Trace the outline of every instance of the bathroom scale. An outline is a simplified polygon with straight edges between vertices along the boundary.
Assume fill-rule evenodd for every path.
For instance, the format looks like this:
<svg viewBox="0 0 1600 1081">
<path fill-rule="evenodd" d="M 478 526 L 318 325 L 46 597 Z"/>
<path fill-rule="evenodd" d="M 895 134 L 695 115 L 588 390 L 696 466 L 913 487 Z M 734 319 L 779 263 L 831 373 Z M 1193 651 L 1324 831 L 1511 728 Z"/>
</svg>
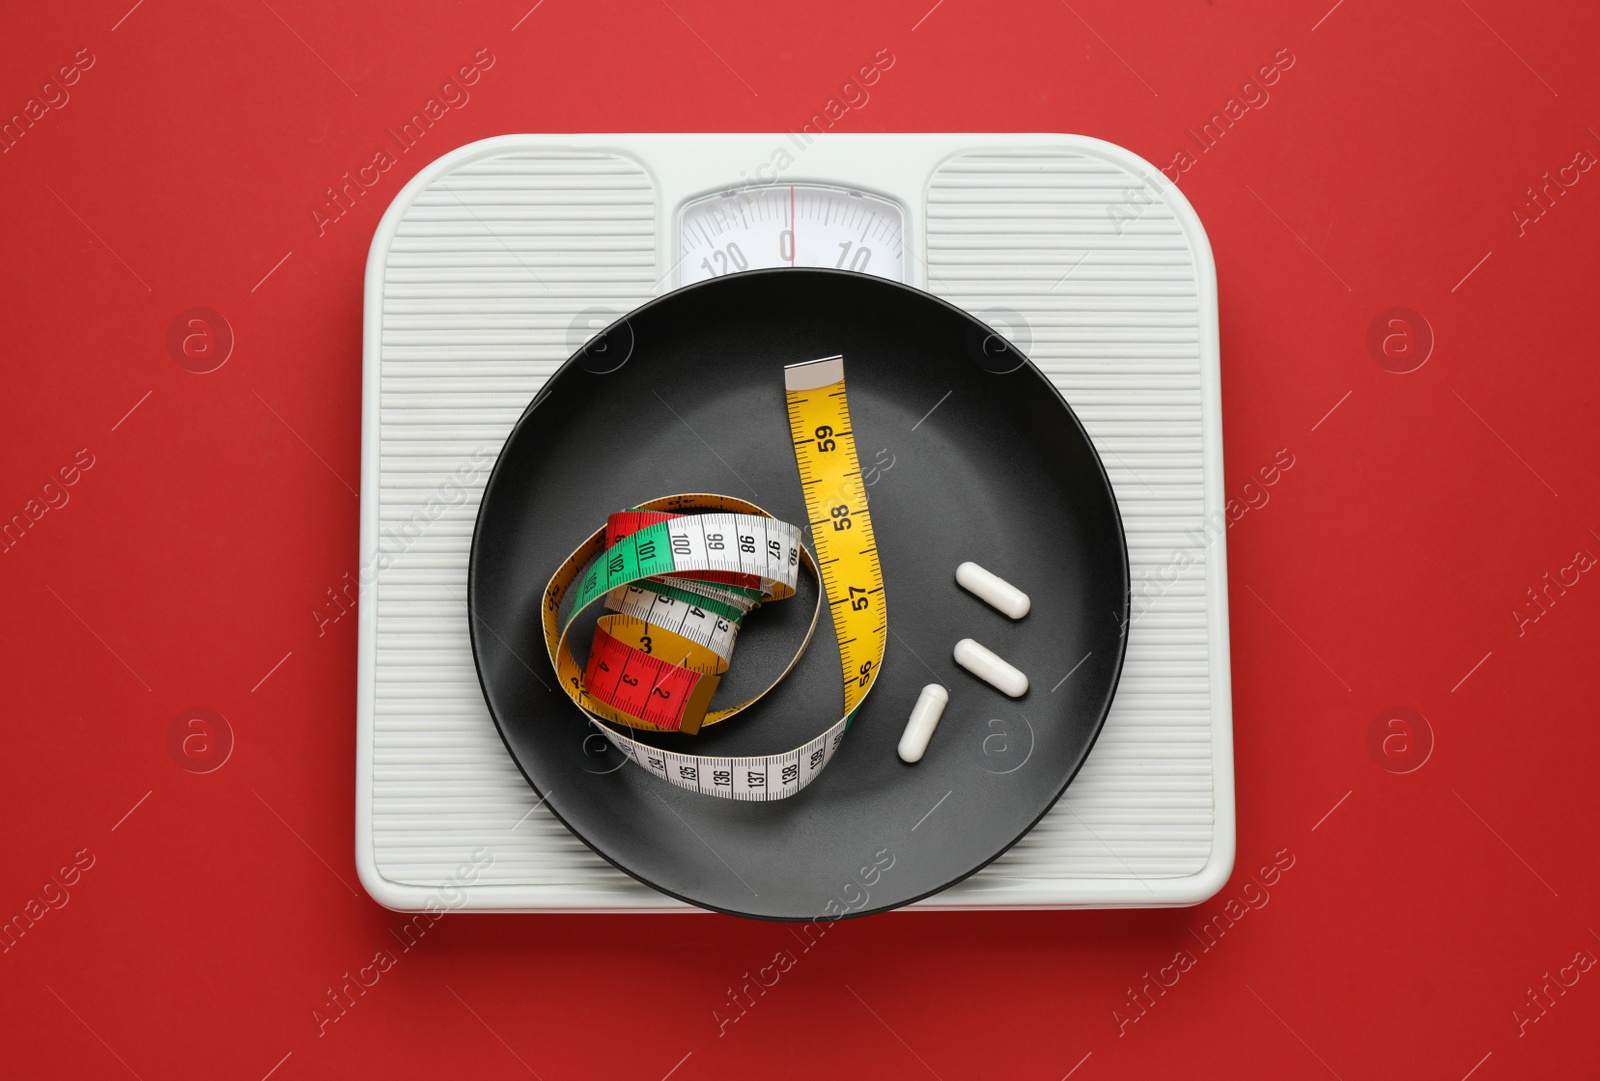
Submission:
<svg viewBox="0 0 1600 1081">
<path fill-rule="evenodd" d="M 818 135 L 801 132 L 745 135 L 514 135 L 467 145 L 423 169 L 396 198 L 376 232 L 368 263 L 364 349 L 361 602 L 357 708 L 356 847 L 362 882 L 378 901 L 399 910 L 693 912 L 705 907 L 780 917 L 873 911 L 917 897 L 910 909 L 1193 905 L 1214 894 L 1232 870 L 1234 822 L 1215 276 L 1208 241 L 1188 201 L 1144 160 L 1100 140 L 1053 134 Z M 939 544 L 982 538 L 980 550 L 942 548 L 926 562 L 884 549 L 891 629 L 883 677 L 826 773 L 792 801 L 684 812 L 678 793 L 625 763 L 590 738 L 540 757 L 543 729 L 501 739 L 498 684 L 474 665 L 474 636 L 486 673 L 511 654 L 493 635 L 525 632 L 502 600 L 492 634 L 469 618 L 469 564 L 486 486 L 503 452 L 567 453 L 515 428 L 546 386 L 649 378 L 665 339 L 666 306 L 715 304 L 698 329 L 720 350 L 779 364 L 844 353 L 874 519 L 899 548 L 918 514 Z M 1093 691 L 1116 669 L 1092 627 L 1052 623 L 1080 617 L 1062 576 L 1001 564 L 1020 542 L 976 513 L 935 515 L 936 492 L 970 491 L 987 507 L 1047 515 L 1052 498 L 1014 504 L 1026 465 L 1000 472 L 969 457 L 987 440 L 1027 440 L 1046 404 L 1061 418 L 1049 438 L 1065 439 L 1076 421 L 1105 469 L 1127 546 L 1126 606 L 1102 617 L 1125 651 L 1110 711 L 1074 775 L 1068 746 L 1094 727 Z M 713 358 L 682 357 L 723 406 L 703 405 L 668 378 L 623 400 L 654 415 L 624 429 L 658 441 L 629 459 L 660 471 L 581 506 L 559 497 L 530 503 L 574 543 L 627 502 L 710 487 L 794 518 L 793 459 L 782 443 L 751 445 L 781 408 L 764 376 L 750 384 L 710 375 Z M 651 801 L 649 825 L 700 847 L 683 879 L 615 840 L 633 875 L 590 847 L 626 802 L 593 805 L 520 761 L 535 756 Z M 730 836 L 747 841 L 810 795 L 834 809 L 811 825 L 845 830 L 838 863 L 785 866 L 775 854 L 747 869 L 704 831 L 698 813 L 731 817 Z M 871 324 L 913 297 L 965 328 L 920 375 L 881 337 L 825 341 L 831 306 Z M 950 663 L 953 638 L 972 636 L 1026 667 L 1032 686 L 1023 700 L 1001 697 Z M 1035 597 L 1034 612 L 1014 625 L 953 586 L 955 564 L 984 560 Z M 924 682 L 949 685 L 953 699 L 922 763 L 905 767 L 892 747 Z M 812 309 L 786 312 L 793 351 L 775 348 L 741 298 L 789 269 Z M 1046 811 L 1007 848 L 975 800 L 1007 780 Z M 791 614 L 774 604 L 739 643 L 738 670 L 763 671 L 766 650 L 793 647 Z M 775 694 L 840 693 L 823 633 Z M 742 740 L 806 717 L 775 711 L 718 738 Z M 856 784 L 858 767 L 908 800 L 878 822 L 876 785 Z M 552 430 L 575 423 L 602 400 L 544 413 Z M 1032 379 L 1037 392 L 991 402 L 987 387 Z M 765 850 L 826 851 L 828 844 L 779 834 Z M 552 569 L 534 560 L 514 572 L 541 588 Z M 739 397 L 741 428 L 725 435 L 727 395 Z M 959 360 L 968 370 L 939 389 L 927 382 Z M 856 309 L 832 281 L 876 300 Z M 536 651 L 525 659 L 548 679 L 548 661 Z M 1076 695 L 1085 712 L 1054 706 Z"/>
</svg>

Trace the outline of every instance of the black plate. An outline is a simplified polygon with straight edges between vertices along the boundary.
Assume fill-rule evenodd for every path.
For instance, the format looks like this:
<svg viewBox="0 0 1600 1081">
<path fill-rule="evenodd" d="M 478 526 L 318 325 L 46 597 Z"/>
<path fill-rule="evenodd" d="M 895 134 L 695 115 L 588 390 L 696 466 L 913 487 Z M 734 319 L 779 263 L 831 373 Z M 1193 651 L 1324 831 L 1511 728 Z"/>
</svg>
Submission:
<svg viewBox="0 0 1600 1081">
<path fill-rule="evenodd" d="M 872 277 L 828 270 L 788 269 L 741 273 L 683 289 L 646 304 L 588 344 L 548 381 L 510 434 L 484 493 L 472 545 L 469 584 L 472 646 L 483 691 L 506 745 L 531 784 L 575 835 L 626 873 L 676 898 L 727 913 L 786 920 L 881 911 L 927 896 L 972 874 L 1017 841 L 1057 800 L 1088 754 L 1110 706 L 1122 664 L 1129 599 L 1128 559 L 1118 511 L 1104 468 L 1078 420 L 1047 378 L 984 324 L 927 293 Z M 843 353 L 850 405 L 885 577 L 890 640 L 880 677 L 830 766 L 800 795 L 766 804 L 728 801 L 682 791 L 628 763 L 597 734 L 556 684 L 539 628 L 542 593 L 557 565 L 613 511 L 673 492 L 722 492 L 752 500 L 783 520 L 804 524 L 807 514 L 787 427 L 783 365 Z M 786 752 L 832 724 L 843 706 L 835 638 L 827 617 L 799 666 L 753 710 L 697 736 L 653 736 L 658 744 L 702 754 L 739 755 Z M 731 702 L 777 672 L 804 632 L 816 593 L 803 577 L 800 596 L 759 609 L 747 623 L 717 703 Z M 981 641 L 1029 675 L 1030 692 L 1013 701 L 954 665 L 950 652 L 963 636 Z M 953 570 L 971 558 L 1030 593 L 1033 611 L 1015 624 L 956 586 Z M 950 702 L 923 762 L 907 767 L 895 749 L 920 687 L 935 680 L 950 689 Z"/>
</svg>

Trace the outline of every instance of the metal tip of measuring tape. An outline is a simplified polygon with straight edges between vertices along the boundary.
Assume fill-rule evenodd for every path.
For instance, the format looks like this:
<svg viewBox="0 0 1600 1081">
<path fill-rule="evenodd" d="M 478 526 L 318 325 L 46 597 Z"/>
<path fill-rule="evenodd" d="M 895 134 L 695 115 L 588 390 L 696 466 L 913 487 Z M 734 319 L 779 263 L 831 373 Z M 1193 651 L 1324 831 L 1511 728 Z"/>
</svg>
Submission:
<svg viewBox="0 0 1600 1081">
<path fill-rule="evenodd" d="M 785 366 L 785 389 L 791 392 L 813 390 L 844 381 L 843 356 L 841 355 Z"/>
</svg>

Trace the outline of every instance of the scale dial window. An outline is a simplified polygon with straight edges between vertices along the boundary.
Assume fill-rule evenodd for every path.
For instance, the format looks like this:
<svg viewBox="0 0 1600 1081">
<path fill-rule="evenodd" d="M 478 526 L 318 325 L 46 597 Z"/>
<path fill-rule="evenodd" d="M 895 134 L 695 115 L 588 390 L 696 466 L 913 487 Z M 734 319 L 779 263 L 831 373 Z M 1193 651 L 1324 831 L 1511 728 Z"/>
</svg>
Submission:
<svg viewBox="0 0 1600 1081">
<path fill-rule="evenodd" d="M 685 203 L 679 217 L 679 284 L 686 285 L 746 270 L 788 266 L 838 268 L 870 274 L 899 282 L 904 282 L 904 210 L 895 202 L 843 187 L 815 184 L 771 185 L 732 189 Z"/>
</svg>

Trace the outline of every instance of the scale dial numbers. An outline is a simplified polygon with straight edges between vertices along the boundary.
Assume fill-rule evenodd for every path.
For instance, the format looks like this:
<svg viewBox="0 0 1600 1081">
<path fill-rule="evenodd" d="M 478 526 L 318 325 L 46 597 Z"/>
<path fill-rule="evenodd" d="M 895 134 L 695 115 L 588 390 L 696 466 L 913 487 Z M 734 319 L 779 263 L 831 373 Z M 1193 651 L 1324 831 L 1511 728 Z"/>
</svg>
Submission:
<svg viewBox="0 0 1600 1081">
<path fill-rule="evenodd" d="M 903 283 L 904 279 L 904 212 L 898 203 L 842 187 L 815 184 L 773 185 L 728 190 L 688 202 L 680 211 L 679 285 L 686 285 L 746 270 L 788 266 L 836 268 L 866 273 Z"/>
</svg>

